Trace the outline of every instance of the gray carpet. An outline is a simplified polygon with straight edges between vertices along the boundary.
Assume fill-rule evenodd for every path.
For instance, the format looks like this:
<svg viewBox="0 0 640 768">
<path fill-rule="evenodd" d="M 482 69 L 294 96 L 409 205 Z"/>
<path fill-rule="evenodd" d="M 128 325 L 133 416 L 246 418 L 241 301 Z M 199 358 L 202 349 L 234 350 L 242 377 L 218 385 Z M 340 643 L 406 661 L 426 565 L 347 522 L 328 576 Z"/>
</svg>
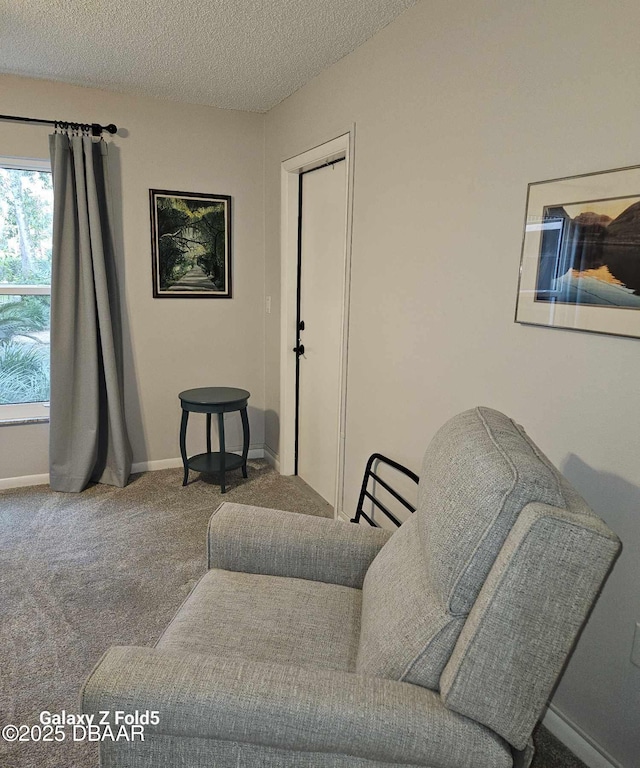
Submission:
<svg viewBox="0 0 640 768">
<path fill-rule="evenodd" d="M 96 485 L 77 495 L 56 493 L 43 486 L 0 492 L 0 603 L 2 614 L 0 629 L 0 724 L 37 724 L 41 710 L 77 712 L 80 684 L 110 645 L 152 645 L 206 567 L 205 542 L 208 519 L 222 499 L 324 516 L 331 514 L 328 505 L 297 478 L 279 476 L 264 461 L 250 461 L 247 481 L 234 471 L 227 494 L 222 498 L 218 486 L 195 473 L 188 487 L 181 488 L 182 471 L 177 469 L 135 475 L 125 490 Z M 40 743 L 7 743 L 0 738 L 0 767 L 5 768 L 97 768 L 97 747 L 86 742 Z M 542 727 L 536 735 L 538 750 L 534 768 L 585 768 Z"/>
</svg>

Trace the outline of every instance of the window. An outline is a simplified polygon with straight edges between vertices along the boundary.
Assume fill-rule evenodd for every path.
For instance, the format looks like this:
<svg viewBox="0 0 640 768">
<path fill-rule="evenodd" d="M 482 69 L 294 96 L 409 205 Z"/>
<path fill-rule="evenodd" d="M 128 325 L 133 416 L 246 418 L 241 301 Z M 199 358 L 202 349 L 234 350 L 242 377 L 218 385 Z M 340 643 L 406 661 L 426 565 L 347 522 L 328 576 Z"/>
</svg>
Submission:
<svg viewBox="0 0 640 768">
<path fill-rule="evenodd" d="M 49 387 L 51 262 L 53 195 L 50 165 L 47 161 L 10 158 L 0 158 L 0 421 L 48 418 Z"/>
</svg>

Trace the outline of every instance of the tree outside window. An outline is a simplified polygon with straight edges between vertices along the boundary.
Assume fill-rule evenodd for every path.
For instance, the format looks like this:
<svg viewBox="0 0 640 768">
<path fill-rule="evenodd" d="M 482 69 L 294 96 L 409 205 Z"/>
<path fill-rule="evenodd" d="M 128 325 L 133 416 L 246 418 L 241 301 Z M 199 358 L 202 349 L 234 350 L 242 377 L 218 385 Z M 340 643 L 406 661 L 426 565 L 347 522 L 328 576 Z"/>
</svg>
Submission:
<svg viewBox="0 0 640 768">
<path fill-rule="evenodd" d="M 15 167 L 16 163 L 3 162 L 0 158 L 0 405 L 42 402 L 49 401 L 49 364 L 50 354 L 49 333 L 53 196 L 51 173 L 45 169 L 45 163 L 24 161 L 24 167 Z"/>
</svg>

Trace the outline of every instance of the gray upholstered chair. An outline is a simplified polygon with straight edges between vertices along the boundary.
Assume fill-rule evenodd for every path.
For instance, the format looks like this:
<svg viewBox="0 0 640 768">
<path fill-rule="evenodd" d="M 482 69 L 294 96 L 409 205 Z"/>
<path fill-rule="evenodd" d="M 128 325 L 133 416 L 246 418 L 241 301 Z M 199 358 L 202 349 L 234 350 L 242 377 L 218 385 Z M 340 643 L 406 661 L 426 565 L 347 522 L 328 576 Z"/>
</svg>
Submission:
<svg viewBox="0 0 640 768">
<path fill-rule="evenodd" d="M 480 407 L 454 417 L 437 434 L 427 450 L 421 472 L 417 512 L 394 533 L 297 514 L 225 503 L 212 516 L 209 532 L 209 569 L 154 647 L 116 647 L 108 651 L 89 678 L 82 693 L 83 712 L 158 710 L 160 725 L 146 730 L 144 742 L 101 744 L 102 767 L 168 767 L 357 768 L 425 766 L 432 768 L 499 768 L 529 763 L 531 733 L 619 548 L 619 542 L 516 424 L 496 411 Z"/>
</svg>

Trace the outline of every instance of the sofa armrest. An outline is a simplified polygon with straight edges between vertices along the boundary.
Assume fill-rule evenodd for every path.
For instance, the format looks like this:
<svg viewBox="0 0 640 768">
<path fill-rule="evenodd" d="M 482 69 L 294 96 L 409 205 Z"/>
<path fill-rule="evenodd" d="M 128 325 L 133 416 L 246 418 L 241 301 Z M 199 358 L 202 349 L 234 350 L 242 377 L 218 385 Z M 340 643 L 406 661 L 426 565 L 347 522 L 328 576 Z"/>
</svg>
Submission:
<svg viewBox="0 0 640 768">
<path fill-rule="evenodd" d="M 208 534 L 208 566 L 213 568 L 267 575 L 294 577 L 361 588 L 367 569 L 381 548 L 391 536 L 391 532 L 308 515 L 226 502 L 222 504 L 211 517 Z"/>
<path fill-rule="evenodd" d="M 437 693 L 411 684 L 331 670 L 299 668 L 285 665 L 195 654 L 173 653 L 150 648 L 116 647 L 109 650 L 86 682 L 82 694 L 82 712 L 97 715 L 101 712 L 158 712 L 159 724 L 145 728 L 145 741 L 157 734 L 187 738 L 221 739 L 291 750 L 337 753 L 383 762 L 438 766 L 442 768 L 475 768 L 479 763 L 494 768 L 511 767 L 510 752 L 502 740 L 486 728 L 445 708 Z"/>
</svg>

